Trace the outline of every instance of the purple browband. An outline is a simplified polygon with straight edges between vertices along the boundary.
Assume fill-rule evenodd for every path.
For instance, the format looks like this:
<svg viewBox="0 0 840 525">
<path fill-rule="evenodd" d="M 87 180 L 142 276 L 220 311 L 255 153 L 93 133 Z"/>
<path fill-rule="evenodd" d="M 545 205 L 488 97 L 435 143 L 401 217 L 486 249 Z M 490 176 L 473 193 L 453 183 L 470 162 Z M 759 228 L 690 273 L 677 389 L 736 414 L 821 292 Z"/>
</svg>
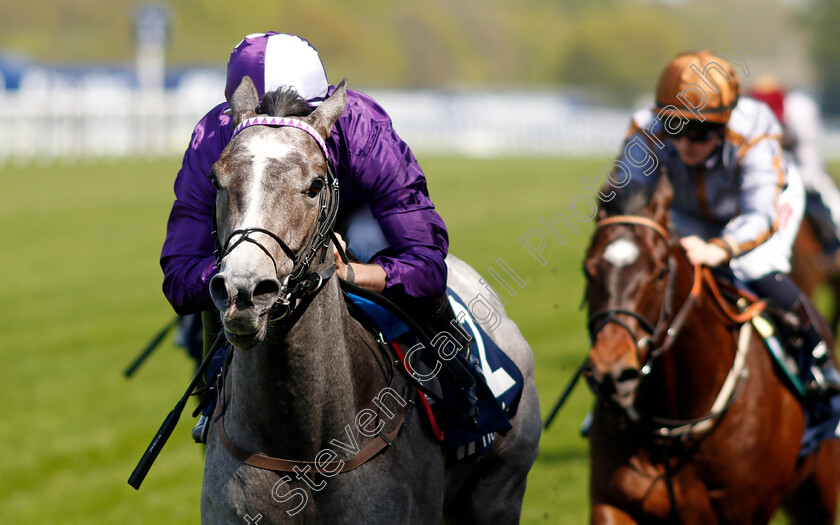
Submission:
<svg viewBox="0 0 840 525">
<path fill-rule="evenodd" d="M 261 125 L 276 127 L 294 127 L 302 130 L 306 132 L 315 139 L 327 160 L 329 160 L 329 154 L 324 140 L 314 128 L 305 122 L 297 119 L 281 117 L 265 116 L 251 117 L 242 122 L 234 129 L 231 140 L 244 129 L 252 126 Z"/>
</svg>

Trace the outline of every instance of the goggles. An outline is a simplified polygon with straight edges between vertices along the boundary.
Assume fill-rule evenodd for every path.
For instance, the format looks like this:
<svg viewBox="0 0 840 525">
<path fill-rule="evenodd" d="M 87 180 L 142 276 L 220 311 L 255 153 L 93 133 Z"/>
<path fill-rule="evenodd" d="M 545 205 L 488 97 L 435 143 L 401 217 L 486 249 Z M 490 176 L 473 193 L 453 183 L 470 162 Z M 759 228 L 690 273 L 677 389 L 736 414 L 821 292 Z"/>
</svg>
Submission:
<svg viewBox="0 0 840 525">
<path fill-rule="evenodd" d="M 679 131 L 672 133 L 668 132 L 666 127 L 666 136 L 674 140 L 685 138 L 689 141 L 699 143 L 708 141 L 721 133 L 725 126 L 724 124 L 690 120 L 682 126 Z"/>
</svg>

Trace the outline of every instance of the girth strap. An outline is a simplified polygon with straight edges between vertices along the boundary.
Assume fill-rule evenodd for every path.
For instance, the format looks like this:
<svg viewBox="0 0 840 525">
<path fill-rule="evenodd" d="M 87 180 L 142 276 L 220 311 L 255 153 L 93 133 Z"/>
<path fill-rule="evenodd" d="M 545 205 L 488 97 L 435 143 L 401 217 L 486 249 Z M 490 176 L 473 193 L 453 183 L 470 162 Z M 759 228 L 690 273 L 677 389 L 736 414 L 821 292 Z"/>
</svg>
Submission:
<svg viewBox="0 0 840 525">
<path fill-rule="evenodd" d="M 347 459 L 316 463 L 312 461 L 306 461 L 282 459 L 248 451 L 240 447 L 230 439 L 224 428 L 223 410 L 219 414 L 221 403 L 217 403 L 216 414 L 214 414 L 215 424 L 215 429 L 220 441 L 228 452 L 237 459 L 251 466 L 267 470 L 286 472 L 294 472 L 294 466 L 300 471 L 303 467 L 308 466 L 316 470 L 326 470 L 331 473 L 347 472 L 360 466 L 374 457 L 384 449 L 390 446 L 399 433 L 405 421 L 408 409 L 411 405 L 411 399 L 415 390 L 409 386 L 404 397 L 404 405 L 398 416 L 397 423 L 394 429 L 388 434 L 380 434 L 366 446 L 353 456 Z M 338 468 L 340 464 L 344 465 L 337 471 L 332 468 Z"/>
</svg>

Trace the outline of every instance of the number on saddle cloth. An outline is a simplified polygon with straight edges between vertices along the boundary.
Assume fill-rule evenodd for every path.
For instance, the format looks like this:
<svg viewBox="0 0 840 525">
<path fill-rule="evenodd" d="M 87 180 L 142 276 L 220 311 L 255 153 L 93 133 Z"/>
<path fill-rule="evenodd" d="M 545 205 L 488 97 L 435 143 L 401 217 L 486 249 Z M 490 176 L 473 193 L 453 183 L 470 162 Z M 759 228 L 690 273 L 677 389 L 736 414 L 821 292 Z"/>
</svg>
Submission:
<svg viewBox="0 0 840 525">
<path fill-rule="evenodd" d="M 504 434 L 512 427 L 509 420 L 516 413 L 524 382 L 520 371 L 509 357 L 492 341 L 471 316 L 464 302 L 450 288 L 448 296 L 454 312 L 462 328 L 473 340 L 467 356 L 458 352 L 451 358 L 461 360 L 475 379 L 478 411 L 477 425 L 473 428 L 466 428 L 462 425 L 454 425 L 449 416 L 428 397 L 435 420 L 443 430 L 443 445 L 452 451 L 455 460 L 482 454 L 491 448 L 496 432 Z M 410 333 L 409 327 L 393 313 L 373 301 L 348 293 L 348 300 L 369 319 L 383 335 L 388 342 L 397 341 L 408 351 L 418 343 L 417 337 Z M 446 399 L 457 391 L 458 385 L 450 384 L 451 379 L 443 375 L 435 378 Z M 419 369 L 420 374 L 431 372 L 434 362 L 427 359 L 428 368 Z M 412 358 L 412 366 L 418 364 L 420 368 L 423 364 Z"/>
</svg>

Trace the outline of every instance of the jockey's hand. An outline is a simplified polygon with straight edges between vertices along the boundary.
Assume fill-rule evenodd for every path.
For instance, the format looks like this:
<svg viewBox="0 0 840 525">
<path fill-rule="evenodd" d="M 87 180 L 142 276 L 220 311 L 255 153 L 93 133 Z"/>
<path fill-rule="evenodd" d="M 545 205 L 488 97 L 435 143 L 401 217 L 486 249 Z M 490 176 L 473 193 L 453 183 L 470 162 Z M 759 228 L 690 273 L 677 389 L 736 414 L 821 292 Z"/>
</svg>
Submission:
<svg viewBox="0 0 840 525">
<path fill-rule="evenodd" d="M 343 280 L 347 281 L 363 288 L 379 293 L 383 293 L 386 283 L 386 274 L 384 269 L 380 266 L 376 264 L 363 264 L 355 262 L 346 264 L 341 260 L 338 249 L 334 248 L 334 256 L 336 268 L 336 275 Z M 342 237 L 336 233 L 339 243 L 346 253 L 346 244 Z"/>
<path fill-rule="evenodd" d="M 681 239 L 680 242 L 690 262 L 695 265 L 702 265 L 712 267 L 718 266 L 726 262 L 729 258 L 729 253 L 724 249 L 717 245 L 708 243 L 696 236 L 689 236 Z"/>
</svg>

